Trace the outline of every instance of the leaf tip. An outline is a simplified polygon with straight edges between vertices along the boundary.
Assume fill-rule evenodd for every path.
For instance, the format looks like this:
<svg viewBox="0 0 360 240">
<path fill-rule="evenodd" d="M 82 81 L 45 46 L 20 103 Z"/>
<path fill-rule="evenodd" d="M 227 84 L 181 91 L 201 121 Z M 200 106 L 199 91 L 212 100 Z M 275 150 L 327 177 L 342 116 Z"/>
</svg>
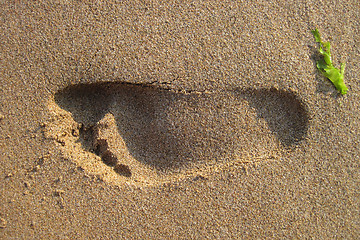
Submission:
<svg viewBox="0 0 360 240">
<path fill-rule="evenodd" d="M 319 32 L 317 28 L 313 29 L 315 30 L 311 30 L 312 33 L 315 39 L 315 41 L 321 43 L 322 41 L 321 42 L 321 37 Z"/>
</svg>

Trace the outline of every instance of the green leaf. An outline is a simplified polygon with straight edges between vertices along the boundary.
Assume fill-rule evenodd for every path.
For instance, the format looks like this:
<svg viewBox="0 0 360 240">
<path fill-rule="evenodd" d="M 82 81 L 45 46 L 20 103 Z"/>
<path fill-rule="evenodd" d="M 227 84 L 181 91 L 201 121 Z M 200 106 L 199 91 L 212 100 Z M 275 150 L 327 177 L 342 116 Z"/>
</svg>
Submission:
<svg viewBox="0 0 360 240">
<path fill-rule="evenodd" d="M 343 95 L 347 93 L 348 89 L 345 84 L 344 81 L 345 63 L 342 63 L 341 66 L 340 71 L 339 69 L 334 67 L 331 58 L 330 47 L 330 43 L 328 42 L 323 42 L 321 39 L 320 33 L 319 33 L 318 29 L 316 29 L 311 31 L 314 37 L 316 42 L 318 42 L 320 46 L 319 49 L 319 53 L 322 55 L 323 59 L 319 60 L 317 63 L 317 67 L 323 75 L 329 79 L 340 92 Z"/>
</svg>

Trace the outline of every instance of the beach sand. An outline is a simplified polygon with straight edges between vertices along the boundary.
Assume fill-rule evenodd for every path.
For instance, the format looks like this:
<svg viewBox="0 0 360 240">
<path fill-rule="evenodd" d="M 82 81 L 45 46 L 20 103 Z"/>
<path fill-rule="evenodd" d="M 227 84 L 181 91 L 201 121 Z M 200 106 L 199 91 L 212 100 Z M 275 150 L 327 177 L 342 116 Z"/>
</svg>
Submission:
<svg viewBox="0 0 360 240">
<path fill-rule="evenodd" d="M 38 3 L 1 3 L 0 48 L 0 144 L 1 148 L 0 189 L 0 239 L 278 239 L 357 239 L 360 235 L 360 167 L 360 88 L 358 75 L 360 56 L 360 5 L 359 1 L 337 1 L 332 4 L 316 1 L 209 1 L 84 1 L 78 2 L 58 1 Z M 316 68 L 318 46 L 310 32 L 317 27 L 324 39 L 331 42 L 333 63 L 337 66 L 346 61 L 345 82 L 350 90 L 342 97 L 329 80 L 325 79 Z"/>
</svg>

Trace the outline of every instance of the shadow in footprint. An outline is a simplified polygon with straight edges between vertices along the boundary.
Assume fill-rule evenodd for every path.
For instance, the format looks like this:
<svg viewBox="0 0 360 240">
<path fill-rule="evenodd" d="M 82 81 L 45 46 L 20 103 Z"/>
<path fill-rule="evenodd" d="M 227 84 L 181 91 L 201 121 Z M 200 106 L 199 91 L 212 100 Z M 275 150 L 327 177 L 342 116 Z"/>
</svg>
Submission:
<svg viewBox="0 0 360 240">
<path fill-rule="evenodd" d="M 264 89 L 256 90 L 248 89 L 244 91 L 240 91 L 243 96 L 249 101 L 250 105 L 257 110 L 258 117 L 265 119 L 270 129 L 279 139 L 284 147 L 290 147 L 300 142 L 304 137 L 306 135 L 309 118 L 304 105 L 293 92 L 275 89 L 274 87 L 270 89 Z"/>
<path fill-rule="evenodd" d="M 108 86 L 101 84 L 80 84 L 78 85 L 70 86 L 60 91 L 55 94 L 55 102 L 62 108 L 70 112 L 71 112 L 72 116 L 76 122 L 84 124 L 86 126 L 92 125 L 102 119 L 109 109 L 111 102 L 111 97 L 107 94 L 108 90 Z"/>
<path fill-rule="evenodd" d="M 189 163 L 202 162 L 212 159 L 232 158 L 237 154 L 254 150 L 272 140 L 273 133 L 285 147 L 290 147 L 296 144 L 305 137 L 308 123 L 308 116 L 303 104 L 294 93 L 275 89 L 265 90 L 237 90 L 220 93 L 197 93 L 185 94 L 147 86 L 119 83 L 99 83 L 94 84 L 71 86 L 57 93 L 55 97 L 56 103 L 62 108 L 71 112 L 75 121 L 85 126 L 87 137 L 87 146 L 91 146 L 91 130 L 109 111 L 114 116 L 118 132 L 125 143 L 130 155 L 136 160 L 161 170 L 177 168 Z M 255 108 L 258 116 L 266 120 L 269 134 L 261 129 L 257 126 L 256 117 L 247 113 L 251 107 Z"/>
</svg>

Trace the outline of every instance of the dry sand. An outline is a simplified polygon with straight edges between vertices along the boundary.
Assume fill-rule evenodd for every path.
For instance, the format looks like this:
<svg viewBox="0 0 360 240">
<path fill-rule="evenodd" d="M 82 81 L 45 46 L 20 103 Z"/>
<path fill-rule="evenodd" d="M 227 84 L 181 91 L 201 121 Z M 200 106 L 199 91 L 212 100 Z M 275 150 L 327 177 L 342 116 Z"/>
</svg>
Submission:
<svg viewBox="0 0 360 240">
<path fill-rule="evenodd" d="M 360 167 L 360 102 L 358 77 L 360 57 L 360 1 L 339 1 L 329 4 L 318 1 L 282 1 L 187 1 L 140 1 L 76 2 L 60 1 L 37 3 L 1 3 L 0 50 L 0 143 L 1 147 L 0 198 L 0 239 L 6 239 L 235 239 L 357 239 L 360 235 Z M 315 66 L 317 46 L 310 32 L 315 26 L 331 44 L 334 63 L 347 62 L 345 81 L 349 88 L 348 95 L 340 96 L 331 83 L 320 75 Z"/>
</svg>

